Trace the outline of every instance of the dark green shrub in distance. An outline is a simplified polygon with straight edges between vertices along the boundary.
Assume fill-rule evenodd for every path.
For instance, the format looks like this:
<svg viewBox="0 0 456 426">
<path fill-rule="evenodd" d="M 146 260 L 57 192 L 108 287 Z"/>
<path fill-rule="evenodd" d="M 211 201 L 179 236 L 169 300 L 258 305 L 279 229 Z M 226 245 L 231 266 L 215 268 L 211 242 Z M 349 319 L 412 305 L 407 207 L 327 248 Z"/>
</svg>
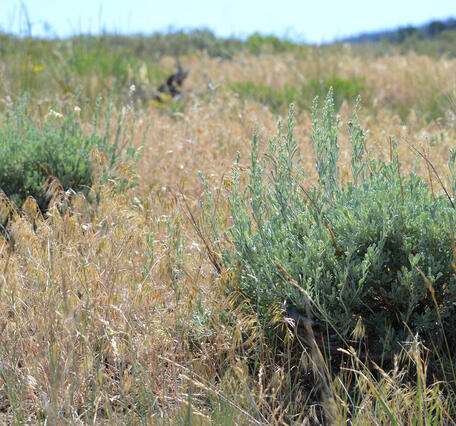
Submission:
<svg viewBox="0 0 456 426">
<path fill-rule="evenodd" d="M 273 35 L 263 36 L 257 33 L 250 35 L 246 41 L 249 52 L 253 54 L 259 54 L 263 51 L 267 51 L 268 50 L 272 53 L 279 53 L 297 49 L 301 46 L 288 40 L 283 40 Z"/>
<path fill-rule="evenodd" d="M 239 82 L 231 83 L 231 88 L 243 99 L 252 99 L 260 103 L 268 106 L 272 111 L 277 113 L 286 105 L 290 104 L 293 100 L 297 98 L 298 90 L 293 87 L 285 86 L 278 90 L 272 88 L 262 83 L 256 83 L 249 81 L 245 82 Z"/>
<path fill-rule="evenodd" d="M 42 212 L 47 209 L 49 200 L 44 193 L 44 188 L 47 178 L 53 177 L 59 180 L 64 190 L 84 191 L 93 183 L 94 175 L 91 159 L 91 152 L 95 147 L 108 155 L 110 163 L 105 178 L 113 177 L 115 167 L 128 143 L 131 139 L 132 134 L 127 134 L 128 129 L 121 126 L 119 117 L 116 133 L 111 140 L 108 125 L 102 135 L 98 135 L 97 124 L 100 105 L 97 106 L 95 116 L 95 131 L 89 135 L 81 129 L 76 113 L 72 112 L 62 115 L 50 112 L 47 120 L 41 122 L 32 118 L 27 111 L 27 100 L 25 97 L 10 110 L 5 110 L 2 115 L 0 131 L 0 188 L 19 208 L 28 196 L 35 198 Z M 128 160 L 132 160 L 136 151 L 128 145 L 126 152 Z M 110 121 L 111 109 L 108 108 L 106 120 Z"/>
<path fill-rule="evenodd" d="M 352 147 L 352 183 L 341 185 L 338 178 L 338 121 L 335 116 L 331 89 L 320 115 L 315 101 L 313 111 L 313 140 L 316 152 L 316 163 L 319 179 L 317 187 L 310 191 L 304 189 L 303 172 L 296 157 L 297 145 L 293 137 L 293 111 L 291 109 L 286 132 L 279 123 L 278 135 L 270 143 L 266 155 L 260 156 L 257 137 L 253 139 L 249 183 L 243 193 L 238 185 L 230 197 L 231 209 L 234 223 L 230 231 L 233 247 L 224 253 L 225 266 L 234 271 L 237 277 L 235 284 L 250 301 L 266 326 L 270 317 L 270 307 L 286 300 L 304 314 L 309 305 L 314 320 L 327 327 L 329 334 L 350 341 L 355 330 L 363 330 L 363 347 L 376 356 L 392 355 L 411 337 L 409 330 L 430 345 L 441 345 L 445 334 L 452 349 L 456 344 L 456 330 L 454 323 L 456 293 L 451 236 L 456 220 L 456 212 L 447 198 L 439 196 L 434 198 L 427 185 L 415 173 L 400 177 L 397 154 L 391 162 L 363 160 L 365 134 L 358 124 L 356 109 L 349 124 Z M 431 291 L 419 271 L 424 273 L 432 287 Z M 303 289 L 313 302 L 309 304 Z M 453 166 L 456 153 L 452 153 Z M 290 275 L 298 287 L 292 284 Z"/>
<path fill-rule="evenodd" d="M 363 93 L 364 89 L 365 80 L 362 76 L 361 78 L 347 79 L 341 78 L 336 75 L 331 77 L 320 79 L 312 79 L 308 84 L 301 87 L 300 93 L 301 99 L 306 100 L 306 105 L 308 105 L 310 100 L 314 99 L 317 95 L 320 99 L 324 99 L 327 95 L 331 87 L 332 88 L 335 107 L 337 111 L 343 102 L 344 100 L 353 101 L 358 95 Z"/>
<path fill-rule="evenodd" d="M 454 120 L 447 114 L 452 108 L 452 93 L 441 93 L 435 92 L 429 97 L 423 97 L 418 99 L 414 105 L 414 110 L 418 118 L 424 118 L 428 123 L 437 120 L 443 122 L 446 126 L 450 126 L 454 125 Z M 403 100 L 397 100 L 389 103 L 389 105 L 385 108 L 390 108 L 392 112 L 396 112 L 404 123 L 407 121 L 410 113 L 410 103 Z"/>
<path fill-rule="evenodd" d="M 252 99 L 268 106 L 272 111 L 276 113 L 285 108 L 291 103 L 295 103 L 299 108 L 306 109 L 313 99 L 317 96 L 324 98 L 332 86 L 336 110 L 339 109 L 344 100 L 353 101 L 358 94 L 363 92 L 364 88 L 364 78 L 358 78 L 351 80 L 334 76 L 330 78 L 318 79 L 311 79 L 307 84 L 299 86 L 292 86 L 286 85 L 279 89 L 274 89 L 262 83 L 256 83 L 249 81 L 231 83 L 231 88 L 244 99 Z"/>
</svg>

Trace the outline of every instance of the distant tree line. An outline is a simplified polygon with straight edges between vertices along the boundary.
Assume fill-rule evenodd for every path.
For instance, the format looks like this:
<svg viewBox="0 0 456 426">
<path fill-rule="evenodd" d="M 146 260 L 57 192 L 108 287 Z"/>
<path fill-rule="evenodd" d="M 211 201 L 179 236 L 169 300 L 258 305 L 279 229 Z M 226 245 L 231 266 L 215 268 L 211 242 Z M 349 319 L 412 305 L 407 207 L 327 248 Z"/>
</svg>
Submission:
<svg viewBox="0 0 456 426">
<path fill-rule="evenodd" d="M 359 43 L 373 42 L 388 41 L 400 43 L 411 37 L 415 37 L 420 39 L 433 38 L 441 34 L 442 32 L 450 30 L 456 30 L 456 18 L 450 18 L 445 20 L 435 20 L 420 26 L 414 26 L 410 25 L 391 30 L 387 30 L 368 33 L 364 33 L 351 37 L 346 38 L 341 41 Z"/>
</svg>

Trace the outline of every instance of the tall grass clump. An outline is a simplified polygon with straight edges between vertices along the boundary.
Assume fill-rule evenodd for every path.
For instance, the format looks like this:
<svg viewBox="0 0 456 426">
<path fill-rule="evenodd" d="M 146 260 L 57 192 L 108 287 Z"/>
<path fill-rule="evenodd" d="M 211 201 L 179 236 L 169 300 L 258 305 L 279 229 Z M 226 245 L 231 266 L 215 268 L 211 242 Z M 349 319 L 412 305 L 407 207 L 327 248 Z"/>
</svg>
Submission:
<svg viewBox="0 0 456 426">
<path fill-rule="evenodd" d="M 255 310 L 265 329 L 272 333 L 275 329 L 268 326 L 273 308 L 284 301 L 287 310 L 311 318 L 317 342 L 329 352 L 347 343 L 376 359 L 386 360 L 398 353 L 414 335 L 430 347 L 454 350 L 456 343 L 456 331 L 452 323 L 455 314 L 456 286 L 453 265 L 452 234 L 456 218 L 456 213 L 450 197 L 434 195 L 427 184 L 415 173 L 402 176 L 396 146 L 392 141 L 390 161 L 365 159 L 365 132 L 357 123 L 358 103 L 348 124 L 352 149 L 351 171 L 352 181 L 342 185 L 338 175 L 338 121 L 331 89 L 320 112 L 317 99 L 313 107 L 312 139 L 315 147 L 318 184 L 312 189 L 305 189 L 304 172 L 297 157 L 297 144 L 293 137 L 293 108 L 290 112 L 286 129 L 279 123 L 277 136 L 271 140 L 265 154 L 261 155 L 257 137 L 253 137 L 249 182 L 244 191 L 240 189 L 239 176 L 234 176 L 237 185 L 230 197 L 233 225 L 229 230 L 232 246 L 223 254 L 226 265 L 237 276 L 232 287 L 240 292 Z"/>
<path fill-rule="evenodd" d="M 131 145 L 133 134 L 133 126 L 129 127 L 119 114 L 114 135 L 110 132 L 112 108 L 108 107 L 106 117 L 106 128 L 100 132 L 98 128 L 98 121 L 100 109 L 100 101 L 96 109 L 93 130 L 89 131 L 84 130 L 79 119 L 80 109 L 77 105 L 73 110 L 61 113 L 51 109 L 43 120 L 36 118 L 30 110 L 27 98 L 25 97 L 10 108 L 6 108 L 1 115 L 0 140 L 0 189 L 20 208 L 28 196 L 36 200 L 41 210 L 46 211 L 50 199 L 45 190 L 46 184 L 57 180 L 63 190 L 86 191 L 93 183 L 95 176 L 94 162 L 91 154 L 96 150 L 105 156 L 106 160 L 102 173 L 105 180 L 115 175 L 115 169 L 122 157 L 131 162 L 135 155 L 135 150 Z"/>
</svg>

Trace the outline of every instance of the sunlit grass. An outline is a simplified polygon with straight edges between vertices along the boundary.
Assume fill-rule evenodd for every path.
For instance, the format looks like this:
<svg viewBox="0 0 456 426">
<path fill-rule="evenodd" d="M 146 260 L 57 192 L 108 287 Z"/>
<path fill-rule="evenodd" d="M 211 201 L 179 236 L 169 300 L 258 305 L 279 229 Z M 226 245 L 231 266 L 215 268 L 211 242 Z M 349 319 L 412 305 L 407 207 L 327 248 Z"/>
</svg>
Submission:
<svg viewBox="0 0 456 426">
<path fill-rule="evenodd" d="M 454 100 L 456 59 L 433 59 L 415 54 L 384 56 L 356 55 L 348 47 L 329 50 L 314 48 L 277 52 L 267 49 L 258 55 L 235 50 L 228 61 L 199 52 L 181 58 L 184 68 L 191 68 L 181 103 L 160 109 L 147 99 L 127 116 L 136 127 L 133 144 L 140 149 L 146 136 L 137 168 L 107 182 L 97 181 L 86 195 L 69 196 L 54 187 L 55 204 L 43 215 L 31 199 L 14 216 L 7 234 L 0 233 L 0 417 L 4 423 L 87 423 L 202 424 L 323 423 L 382 424 L 449 424 L 456 408 L 451 374 L 444 380 L 426 369 L 431 350 L 417 342 L 399 357 L 392 371 L 373 370 L 351 352 L 341 353 L 337 367 L 331 366 L 332 360 L 298 344 L 277 312 L 275 326 L 282 329 L 286 340 L 273 348 L 267 344 L 254 310 L 234 304 L 235 294 L 226 297 L 226 285 L 236 272 L 214 269 L 220 245 L 229 244 L 224 235 L 231 223 L 227 201 L 229 177 L 239 151 L 238 173 L 245 184 L 254 125 L 258 125 L 260 150 L 275 133 L 278 110 L 271 110 L 267 104 L 238 96 L 230 87 L 230 82 L 254 82 L 279 91 L 284 85 L 300 86 L 336 75 L 345 80 L 364 79 L 364 92 L 360 123 L 369 130 L 366 148 L 374 158 L 389 158 L 389 137 L 398 138 L 398 153 L 404 174 L 415 166 L 415 155 L 409 143 L 426 152 L 441 175 L 456 137 Z M 77 95 L 81 100 L 81 127 L 90 132 L 97 95 L 111 93 L 120 107 L 128 102 L 128 87 L 132 80 L 152 93 L 174 67 L 174 57 L 136 58 L 131 51 L 124 57 L 102 45 L 97 48 L 73 42 L 35 42 L 0 54 L 0 101 L 3 108 L 11 109 L 14 99 L 27 90 L 31 95 L 30 108 L 43 118 L 52 109 L 60 112 Z M 297 108 L 295 135 L 306 172 L 306 186 L 311 187 L 317 180 L 309 110 Z M 348 180 L 350 161 L 349 134 L 342 131 L 340 138 L 340 179 Z M 214 196 L 214 213 L 204 209 L 205 189 L 198 172 L 202 171 Z M 417 171 L 441 191 L 435 177 L 422 160 Z M 339 113 L 344 123 L 351 117 L 350 99 L 341 102 Z M 106 159 L 93 151 L 93 162 L 101 167 Z M 125 192 L 122 178 L 136 181 Z M 411 368 L 415 373 L 413 382 L 404 370 Z M 220 232 L 214 235 L 212 223 L 217 220 Z M 11 208 L 2 196 L 2 212 Z M 115 136 L 116 120 L 108 125 Z"/>
</svg>

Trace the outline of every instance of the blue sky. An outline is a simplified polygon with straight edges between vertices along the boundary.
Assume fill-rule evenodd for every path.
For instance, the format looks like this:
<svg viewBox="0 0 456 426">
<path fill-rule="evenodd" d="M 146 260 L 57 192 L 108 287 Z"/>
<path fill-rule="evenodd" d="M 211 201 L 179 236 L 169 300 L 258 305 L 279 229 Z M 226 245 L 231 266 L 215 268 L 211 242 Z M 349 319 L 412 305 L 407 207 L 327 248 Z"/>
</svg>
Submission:
<svg viewBox="0 0 456 426">
<path fill-rule="evenodd" d="M 440 19 L 452 16 L 456 18 L 456 0 L 313 0 L 251 0 L 83 0 L 71 1 L 65 0 L 0 0 L 0 30 L 25 34 L 27 13 L 33 35 L 43 36 L 47 35 L 63 37 L 78 33 L 96 33 L 102 30 L 119 33 L 141 33 L 145 34 L 172 29 L 208 28 L 220 36 L 234 35 L 243 37 L 257 31 L 263 34 L 273 34 L 310 42 L 323 42 L 366 31 L 390 28 L 410 24 L 419 24 L 434 19 Z"/>
</svg>

